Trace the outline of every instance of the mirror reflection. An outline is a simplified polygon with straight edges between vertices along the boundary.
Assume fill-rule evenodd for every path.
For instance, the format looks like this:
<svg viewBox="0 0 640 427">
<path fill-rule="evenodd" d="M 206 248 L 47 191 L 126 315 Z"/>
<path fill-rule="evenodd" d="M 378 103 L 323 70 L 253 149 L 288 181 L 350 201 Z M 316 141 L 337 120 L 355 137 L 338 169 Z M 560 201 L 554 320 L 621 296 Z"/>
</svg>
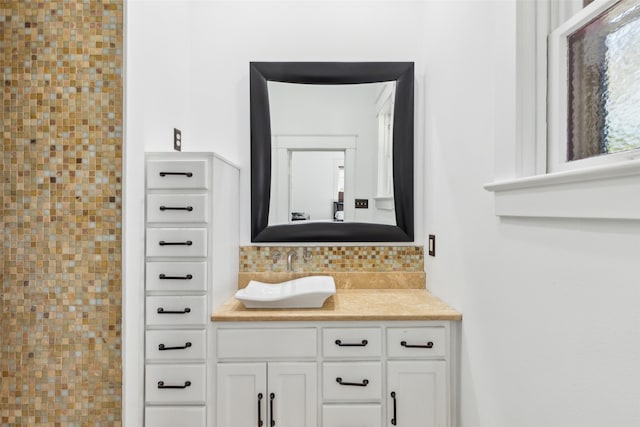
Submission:
<svg viewBox="0 0 640 427">
<path fill-rule="evenodd" d="M 307 220 L 334 221 L 344 221 L 344 151 L 298 151 L 290 152 L 290 204 L 291 222 Z"/>
<path fill-rule="evenodd" d="M 271 154 L 272 158 L 271 191 L 268 225 L 299 224 L 314 222 L 354 222 L 396 225 L 393 188 L 393 118 L 396 81 L 361 84 L 316 85 L 267 81 L 271 128 Z"/>
</svg>

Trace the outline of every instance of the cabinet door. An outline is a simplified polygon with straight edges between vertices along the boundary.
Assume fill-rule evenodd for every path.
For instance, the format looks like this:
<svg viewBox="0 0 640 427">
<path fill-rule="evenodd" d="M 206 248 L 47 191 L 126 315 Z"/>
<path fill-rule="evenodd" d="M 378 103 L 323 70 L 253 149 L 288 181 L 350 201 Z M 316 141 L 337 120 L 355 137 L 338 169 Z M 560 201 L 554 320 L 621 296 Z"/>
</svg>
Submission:
<svg viewBox="0 0 640 427">
<path fill-rule="evenodd" d="M 317 363 L 268 363 L 268 393 L 267 400 L 269 407 L 268 412 L 269 416 L 266 426 L 273 425 L 279 427 L 315 427 L 317 423 Z"/>
<path fill-rule="evenodd" d="M 254 427 L 260 425 L 266 426 L 267 415 L 265 402 L 268 401 L 266 386 L 266 363 L 217 363 L 217 427 Z"/>
<path fill-rule="evenodd" d="M 446 427 L 448 423 L 448 408 L 446 372 L 446 361 L 390 361 L 387 366 L 387 427 Z"/>
</svg>

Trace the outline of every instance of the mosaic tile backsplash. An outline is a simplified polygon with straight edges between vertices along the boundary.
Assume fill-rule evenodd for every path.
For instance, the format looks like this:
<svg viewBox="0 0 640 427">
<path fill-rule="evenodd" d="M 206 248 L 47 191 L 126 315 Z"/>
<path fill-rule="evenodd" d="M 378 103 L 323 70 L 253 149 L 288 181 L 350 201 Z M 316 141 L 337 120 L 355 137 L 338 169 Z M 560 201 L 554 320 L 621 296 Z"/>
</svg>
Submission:
<svg viewBox="0 0 640 427">
<path fill-rule="evenodd" d="M 2 99 L 2 162 L 1 215 L 3 228 L 0 278 L 2 282 L 0 346 L 0 426 L 121 426 L 121 227 L 123 0 L 3 0 L 0 4 Z"/>
<path fill-rule="evenodd" d="M 322 246 L 314 247 L 258 246 L 246 246 L 240 248 L 240 272 L 287 272 L 287 255 L 292 250 L 296 252 L 297 258 L 293 261 L 294 271 L 321 272 L 424 272 L 424 248 L 420 246 Z"/>
</svg>

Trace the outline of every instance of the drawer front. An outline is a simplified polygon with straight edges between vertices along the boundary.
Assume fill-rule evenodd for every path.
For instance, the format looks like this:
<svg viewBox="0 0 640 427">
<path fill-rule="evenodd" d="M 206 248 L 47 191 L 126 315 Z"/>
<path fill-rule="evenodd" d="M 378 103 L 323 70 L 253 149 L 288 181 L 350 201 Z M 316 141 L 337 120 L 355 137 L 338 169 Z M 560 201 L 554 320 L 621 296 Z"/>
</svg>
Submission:
<svg viewBox="0 0 640 427">
<path fill-rule="evenodd" d="M 205 325 L 207 321 L 206 302 L 206 296 L 146 296 L 146 324 L 152 326 L 192 325 Z"/>
<path fill-rule="evenodd" d="M 325 400 L 350 401 L 379 400 L 381 397 L 382 383 L 381 378 L 381 362 L 327 362 L 323 364 L 323 396 Z"/>
<path fill-rule="evenodd" d="M 283 357 L 287 358 L 316 357 L 317 351 L 316 328 L 284 328 L 282 329 L 218 329 L 216 339 L 217 343 L 216 347 L 218 358 L 260 358 Z"/>
<path fill-rule="evenodd" d="M 207 257 L 207 230 L 203 228 L 147 228 L 146 253 L 148 257 Z"/>
<path fill-rule="evenodd" d="M 198 407 L 178 406 L 164 406 L 162 407 L 147 407 L 145 410 L 145 425 L 151 427 L 174 427 L 178 426 L 199 427 L 206 427 L 206 408 L 203 406 Z"/>
<path fill-rule="evenodd" d="M 336 405 L 323 405 L 322 410 L 323 427 L 382 427 L 382 416 L 381 405 L 377 404 L 340 404 Z"/>
<path fill-rule="evenodd" d="M 188 365 L 162 364 L 164 365 L 146 365 L 145 390 L 146 402 L 154 404 L 171 403 L 182 403 L 201 404 L 205 403 L 205 396 L 206 370 L 204 364 Z"/>
<path fill-rule="evenodd" d="M 444 327 L 425 327 L 421 328 L 389 328 L 387 331 L 387 353 L 389 357 L 415 358 L 416 357 L 445 357 L 447 353 L 446 344 L 446 332 Z"/>
<path fill-rule="evenodd" d="M 147 196 L 147 223 L 172 222 L 180 223 L 197 222 L 207 222 L 207 198 L 206 194 L 170 194 L 151 194 Z"/>
<path fill-rule="evenodd" d="M 207 287 L 207 266 L 206 262 L 147 262 L 146 267 L 146 290 L 151 291 L 205 291 Z"/>
<path fill-rule="evenodd" d="M 146 332 L 145 341 L 146 359 L 154 361 L 171 360 L 202 360 L 206 359 L 206 330 L 155 330 Z"/>
<path fill-rule="evenodd" d="M 323 354 L 327 358 L 378 357 L 381 355 L 381 330 L 378 328 L 324 328 L 322 332 Z"/>
<path fill-rule="evenodd" d="M 186 160 L 182 161 L 174 160 L 149 160 L 147 163 L 146 175 L 147 176 L 147 189 L 208 189 L 207 170 L 206 160 Z"/>
</svg>

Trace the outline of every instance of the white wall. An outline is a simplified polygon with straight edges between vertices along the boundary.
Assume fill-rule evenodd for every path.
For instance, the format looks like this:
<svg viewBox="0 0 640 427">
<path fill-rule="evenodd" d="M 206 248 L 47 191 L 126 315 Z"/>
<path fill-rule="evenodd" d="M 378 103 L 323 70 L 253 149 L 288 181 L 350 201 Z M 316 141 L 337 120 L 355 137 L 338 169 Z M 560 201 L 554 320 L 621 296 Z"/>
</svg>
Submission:
<svg viewBox="0 0 640 427">
<path fill-rule="evenodd" d="M 130 101 L 139 106 L 128 117 L 132 132 L 147 151 L 172 150 L 173 127 L 182 127 L 185 150 L 194 151 L 212 150 L 241 166 L 241 244 L 250 244 L 249 78 L 249 61 L 414 61 L 416 66 L 416 114 L 422 115 L 422 78 L 426 59 L 422 44 L 427 30 L 423 24 L 426 7 L 424 2 L 386 1 L 244 1 L 128 0 L 129 56 L 135 56 L 136 68 L 127 75 L 131 92 Z M 416 244 L 423 244 L 422 166 L 418 163 L 416 167 Z M 423 130 L 416 121 L 416 157 L 421 160 L 423 153 Z"/>
<path fill-rule="evenodd" d="M 505 427 L 640 426 L 640 309 L 640 222 L 534 219 L 498 219 L 493 213 L 493 195 L 482 188 L 494 175 L 494 146 L 514 137 L 514 2 L 499 1 L 349 2 L 244 2 L 170 2 L 130 0 L 127 7 L 127 97 L 126 266 L 125 276 L 131 290 L 140 275 L 134 265 L 142 265 L 137 210 L 142 199 L 141 178 L 142 150 L 169 150 L 174 123 L 183 128 L 185 145 L 190 150 L 213 150 L 241 164 L 242 244 L 249 243 L 249 124 L 248 61 L 344 61 L 416 61 L 417 84 L 417 237 L 430 232 L 437 235 L 437 257 L 425 260 L 429 289 L 463 312 L 462 333 L 461 413 L 463 426 Z"/>
<path fill-rule="evenodd" d="M 461 400 L 462 426 L 511 427 L 640 426 L 640 309 L 640 222 L 537 219 L 501 219 L 493 215 L 493 194 L 483 190 L 482 185 L 492 181 L 494 173 L 494 147 L 515 139 L 514 38 L 514 2 L 431 2 L 424 25 L 431 30 L 424 46 L 430 59 L 426 69 L 426 233 L 437 234 L 437 256 L 426 260 L 428 288 L 463 312 Z"/>
</svg>

